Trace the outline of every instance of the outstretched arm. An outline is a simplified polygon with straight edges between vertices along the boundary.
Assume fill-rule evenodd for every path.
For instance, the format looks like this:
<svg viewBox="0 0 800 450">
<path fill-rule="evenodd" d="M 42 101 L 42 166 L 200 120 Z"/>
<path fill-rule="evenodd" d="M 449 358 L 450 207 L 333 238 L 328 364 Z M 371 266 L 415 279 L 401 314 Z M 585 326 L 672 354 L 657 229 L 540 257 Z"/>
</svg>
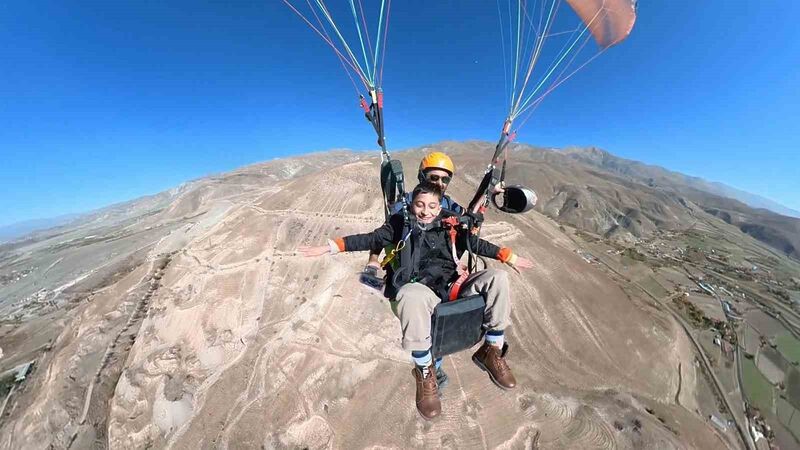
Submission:
<svg viewBox="0 0 800 450">
<path fill-rule="evenodd" d="M 394 229 L 396 221 L 393 216 L 384 225 L 370 233 L 352 235 L 334 239 L 328 241 L 328 245 L 318 246 L 302 246 L 296 249 L 306 257 L 315 257 L 324 255 L 329 253 L 334 254 L 346 251 L 356 251 L 369 250 L 375 248 L 381 248 L 392 243 L 393 238 L 395 234 Z"/>
<path fill-rule="evenodd" d="M 300 246 L 297 250 L 305 257 L 314 257 L 321 256 L 326 254 L 331 253 L 331 248 L 328 244 L 323 246 Z"/>
<path fill-rule="evenodd" d="M 478 238 L 470 233 L 469 237 L 472 248 L 475 253 L 479 255 L 496 259 L 512 267 L 516 270 L 521 269 L 528 269 L 533 267 L 533 262 L 526 258 L 521 257 L 515 254 L 511 248 L 505 247 L 500 247 L 485 240 Z"/>
<path fill-rule="evenodd" d="M 510 266 L 519 272 L 519 269 L 529 269 L 533 267 L 533 262 L 526 258 L 516 255 L 511 249 L 507 247 L 502 247 L 498 252 L 495 258 L 506 264 Z"/>
</svg>

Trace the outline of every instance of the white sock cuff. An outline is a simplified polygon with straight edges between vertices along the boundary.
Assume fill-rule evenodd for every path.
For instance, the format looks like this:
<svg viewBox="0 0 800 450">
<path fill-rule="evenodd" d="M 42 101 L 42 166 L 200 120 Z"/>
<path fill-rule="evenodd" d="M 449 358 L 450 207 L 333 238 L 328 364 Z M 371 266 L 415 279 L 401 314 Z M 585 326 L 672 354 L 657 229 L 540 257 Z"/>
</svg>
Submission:
<svg viewBox="0 0 800 450">
<path fill-rule="evenodd" d="M 425 356 L 419 358 L 412 356 L 412 358 L 417 366 L 423 367 L 427 367 L 431 365 L 432 361 L 432 356 L 430 352 L 431 351 L 428 351 Z"/>
<path fill-rule="evenodd" d="M 490 344 L 493 345 L 502 347 L 502 346 L 504 342 L 504 335 L 492 335 L 486 334 L 485 337 L 485 341 Z"/>
</svg>

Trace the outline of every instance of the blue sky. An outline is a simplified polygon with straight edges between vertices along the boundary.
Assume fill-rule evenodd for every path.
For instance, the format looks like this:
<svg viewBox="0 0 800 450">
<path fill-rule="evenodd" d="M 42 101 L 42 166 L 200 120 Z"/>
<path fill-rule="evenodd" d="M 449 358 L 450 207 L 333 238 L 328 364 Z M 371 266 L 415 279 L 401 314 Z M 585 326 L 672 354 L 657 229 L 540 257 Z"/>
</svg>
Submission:
<svg viewBox="0 0 800 450">
<path fill-rule="evenodd" d="M 279 0 L 215 2 L 183 1 L 10 1 L 0 7 L 0 193 L 0 225 L 87 210 L 170 188 L 187 180 L 264 160 L 332 148 L 374 149 L 374 135 L 357 107 L 353 87 L 330 50 Z M 520 133 L 520 141 L 543 146 L 594 145 L 622 156 L 732 185 L 800 210 L 798 115 L 800 47 L 794 19 L 800 15 L 799 2 L 716 0 L 640 0 L 638 21 L 630 38 L 608 52 L 549 96 Z M 495 140 L 506 110 L 496 2 L 480 0 L 398 0 L 393 3 L 384 80 L 389 148 L 398 149 L 449 139 Z"/>
</svg>

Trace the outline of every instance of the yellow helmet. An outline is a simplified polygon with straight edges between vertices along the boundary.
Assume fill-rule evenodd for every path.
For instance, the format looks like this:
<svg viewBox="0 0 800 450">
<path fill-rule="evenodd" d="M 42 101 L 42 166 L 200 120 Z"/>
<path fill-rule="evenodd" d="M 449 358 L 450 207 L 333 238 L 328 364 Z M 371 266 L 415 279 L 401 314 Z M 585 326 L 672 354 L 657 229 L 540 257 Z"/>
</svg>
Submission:
<svg viewBox="0 0 800 450">
<path fill-rule="evenodd" d="M 421 173 L 429 169 L 440 169 L 449 172 L 451 176 L 455 173 L 455 168 L 451 159 L 445 153 L 439 152 L 432 152 L 423 158 L 420 163 L 419 170 Z"/>
</svg>

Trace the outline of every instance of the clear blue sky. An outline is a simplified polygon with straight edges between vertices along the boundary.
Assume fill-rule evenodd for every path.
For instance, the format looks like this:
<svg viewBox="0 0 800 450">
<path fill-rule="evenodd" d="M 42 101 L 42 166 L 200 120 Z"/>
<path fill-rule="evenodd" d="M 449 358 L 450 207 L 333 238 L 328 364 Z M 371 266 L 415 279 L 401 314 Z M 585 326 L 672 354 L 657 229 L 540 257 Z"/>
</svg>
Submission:
<svg viewBox="0 0 800 450">
<path fill-rule="evenodd" d="M 186 180 L 273 158 L 333 148 L 374 149 L 374 134 L 356 106 L 352 86 L 330 50 L 279 0 L 214 2 L 188 1 L 10 1 L 0 8 L 0 224 L 87 210 L 170 188 Z M 795 18 L 800 17 L 800 2 L 718 0 L 640 1 L 638 22 L 630 38 L 603 56 L 551 95 L 521 132 L 520 141 L 547 146 L 594 145 L 622 156 L 728 184 L 800 209 L 799 152 L 800 45 Z M 506 112 L 496 6 L 491 0 L 397 0 L 393 3 L 385 76 L 387 136 L 390 148 L 399 149 L 449 139 L 495 139 Z"/>
</svg>

